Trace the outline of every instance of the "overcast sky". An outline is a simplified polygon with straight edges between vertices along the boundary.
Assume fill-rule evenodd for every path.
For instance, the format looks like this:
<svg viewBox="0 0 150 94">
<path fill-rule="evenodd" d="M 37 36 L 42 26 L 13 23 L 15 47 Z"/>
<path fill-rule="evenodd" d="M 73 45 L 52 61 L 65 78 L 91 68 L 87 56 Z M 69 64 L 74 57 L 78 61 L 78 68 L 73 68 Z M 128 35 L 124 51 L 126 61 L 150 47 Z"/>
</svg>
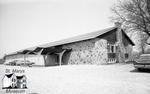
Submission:
<svg viewBox="0 0 150 94">
<path fill-rule="evenodd" d="M 31 47 L 50 42 L 60 40 L 66 38 L 83 34 L 111 27 L 115 24 L 111 23 L 109 18 L 112 14 L 111 15 L 110 7 L 117 1 L 115 0 L 0 0 L 0 56 L 1 58 L 4 54 L 8 54 L 16 51 L 19 50 Z"/>
</svg>

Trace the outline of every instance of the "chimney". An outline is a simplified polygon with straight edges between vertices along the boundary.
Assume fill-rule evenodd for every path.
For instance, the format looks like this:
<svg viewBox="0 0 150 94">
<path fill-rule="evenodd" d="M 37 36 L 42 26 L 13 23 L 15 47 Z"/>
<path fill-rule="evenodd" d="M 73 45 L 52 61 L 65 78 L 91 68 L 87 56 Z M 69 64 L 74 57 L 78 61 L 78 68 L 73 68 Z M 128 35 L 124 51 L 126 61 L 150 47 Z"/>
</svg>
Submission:
<svg viewBox="0 0 150 94">
<path fill-rule="evenodd" d="M 115 26 L 117 29 L 116 36 L 117 34 L 117 42 L 119 42 L 119 44 L 122 43 L 122 34 L 121 30 L 122 32 L 121 28 L 121 24 L 122 23 L 118 22 L 113 23 L 115 24 Z"/>
<path fill-rule="evenodd" d="M 125 63 L 125 57 L 124 52 L 125 54 L 124 49 L 123 41 L 122 34 L 122 30 L 121 27 L 123 25 L 119 22 L 115 22 L 115 24 L 114 22 L 115 26 L 117 29 L 116 33 L 117 37 L 117 42 L 118 46 L 117 53 L 118 58 L 117 58 L 119 62 L 123 63 L 124 61 Z"/>
</svg>

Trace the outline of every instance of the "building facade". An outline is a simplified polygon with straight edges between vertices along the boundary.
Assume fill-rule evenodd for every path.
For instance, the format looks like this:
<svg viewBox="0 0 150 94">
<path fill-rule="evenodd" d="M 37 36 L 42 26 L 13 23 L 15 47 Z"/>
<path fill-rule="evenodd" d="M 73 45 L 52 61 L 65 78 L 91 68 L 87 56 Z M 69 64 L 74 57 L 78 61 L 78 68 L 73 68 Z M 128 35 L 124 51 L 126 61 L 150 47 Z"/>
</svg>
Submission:
<svg viewBox="0 0 150 94">
<path fill-rule="evenodd" d="M 55 42 L 42 45 L 40 45 L 37 47 L 35 47 L 16 52 L 16 53 L 5 56 L 5 60 L 10 62 L 12 60 L 16 60 L 17 58 L 18 57 L 22 55 L 22 58 L 20 59 L 27 61 L 31 61 L 35 63 L 34 65 L 38 65 L 49 66 L 57 65 L 76 64 L 101 64 L 118 63 L 123 63 L 127 61 L 130 61 L 132 57 L 132 46 L 134 46 L 134 44 L 125 32 L 121 29 L 119 25 L 117 25 L 114 27 L 98 31 L 83 35 Z M 32 61 L 31 59 L 32 56 Z"/>
</svg>

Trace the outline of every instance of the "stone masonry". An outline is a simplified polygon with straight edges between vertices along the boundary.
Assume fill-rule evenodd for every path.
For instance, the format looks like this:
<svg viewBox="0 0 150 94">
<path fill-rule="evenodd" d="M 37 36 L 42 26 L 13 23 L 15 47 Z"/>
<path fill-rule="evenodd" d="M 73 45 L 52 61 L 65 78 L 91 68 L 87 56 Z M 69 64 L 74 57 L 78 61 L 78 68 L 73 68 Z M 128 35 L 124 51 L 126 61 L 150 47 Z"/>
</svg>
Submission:
<svg viewBox="0 0 150 94">
<path fill-rule="evenodd" d="M 97 39 L 93 39 L 85 41 L 75 43 L 69 44 L 63 46 L 64 49 L 72 49 L 71 55 L 70 55 L 69 59 L 68 64 L 106 64 L 107 62 L 107 40 L 96 38 Z"/>
</svg>

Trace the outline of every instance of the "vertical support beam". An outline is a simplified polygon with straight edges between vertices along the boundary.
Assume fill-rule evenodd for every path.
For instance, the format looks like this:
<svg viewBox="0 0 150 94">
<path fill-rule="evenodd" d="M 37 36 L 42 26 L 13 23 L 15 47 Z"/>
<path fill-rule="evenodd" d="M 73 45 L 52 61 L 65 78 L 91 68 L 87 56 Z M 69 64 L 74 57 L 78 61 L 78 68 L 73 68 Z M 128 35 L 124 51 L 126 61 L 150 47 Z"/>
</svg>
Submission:
<svg viewBox="0 0 150 94">
<path fill-rule="evenodd" d="M 42 51 L 43 53 L 44 48 L 43 48 L 38 52 L 35 54 L 40 55 L 41 55 Z"/>
<path fill-rule="evenodd" d="M 57 53 L 56 53 L 59 57 L 59 66 L 63 65 L 62 64 L 62 59 L 63 55 L 66 50 L 61 51 L 63 52 Z"/>
<path fill-rule="evenodd" d="M 38 55 L 37 59 L 38 61 L 34 63 L 38 63 L 37 64 L 40 62 L 39 59 L 41 55 L 42 51 L 43 53 L 44 48 L 42 48 L 39 52 L 35 53 Z M 46 65 L 45 62 L 46 64 L 45 59 L 43 56 L 44 60 L 44 65 L 45 63 L 44 67 Z"/>
<path fill-rule="evenodd" d="M 28 63 L 25 61 L 27 61 L 26 58 L 28 56 L 25 56 L 29 54 L 29 53 L 28 51 L 25 55 L 24 53 L 24 64 Z"/>
<path fill-rule="evenodd" d="M 24 53 L 23 57 L 24 55 L 24 66 L 26 63 L 26 57 Z"/>
<path fill-rule="evenodd" d="M 31 52 L 26 52 L 28 53 L 24 54 L 24 64 L 28 63 L 26 62 L 27 60 L 26 61 L 27 55 Z"/>
</svg>

